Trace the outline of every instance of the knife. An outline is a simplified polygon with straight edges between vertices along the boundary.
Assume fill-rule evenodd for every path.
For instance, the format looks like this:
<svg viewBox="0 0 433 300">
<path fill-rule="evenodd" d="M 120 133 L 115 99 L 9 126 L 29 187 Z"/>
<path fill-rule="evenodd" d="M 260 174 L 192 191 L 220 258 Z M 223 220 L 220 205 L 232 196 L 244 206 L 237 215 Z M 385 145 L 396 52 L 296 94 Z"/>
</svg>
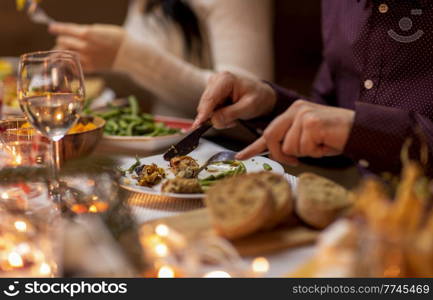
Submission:
<svg viewBox="0 0 433 300">
<path fill-rule="evenodd" d="M 169 161 L 173 158 L 177 156 L 183 156 L 188 154 L 197 148 L 199 144 L 200 139 L 207 131 L 213 127 L 211 121 L 209 120 L 196 129 L 175 145 L 172 145 L 167 152 L 163 156 L 164 160 Z M 262 131 L 255 128 L 254 122 L 243 120 L 237 120 L 242 125 L 258 138 L 262 136 Z M 233 104 L 233 99 L 227 98 L 225 102 L 219 108 Z"/>
<path fill-rule="evenodd" d="M 205 133 L 212 128 L 212 124 L 209 120 L 189 134 L 178 143 L 176 145 L 172 145 L 167 152 L 163 155 L 164 160 L 169 161 L 174 157 L 187 155 L 198 147 L 201 136 Z"/>
<path fill-rule="evenodd" d="M 169 161 L 174 157 L 187 155 L 198 147 L 200 139 L 207 131 L 213 127 L 211 121 L 207 121 L 184 138 L 180 142 L 175 145 L 172 145 L 167 152 L 163 156 L 164 160 Z M 258 138 L 262 136 L 262 131 L 255 128 L 253 124 L 248 121 L 242 120 L 237 121 L 246 128 Z"/>
</svg>

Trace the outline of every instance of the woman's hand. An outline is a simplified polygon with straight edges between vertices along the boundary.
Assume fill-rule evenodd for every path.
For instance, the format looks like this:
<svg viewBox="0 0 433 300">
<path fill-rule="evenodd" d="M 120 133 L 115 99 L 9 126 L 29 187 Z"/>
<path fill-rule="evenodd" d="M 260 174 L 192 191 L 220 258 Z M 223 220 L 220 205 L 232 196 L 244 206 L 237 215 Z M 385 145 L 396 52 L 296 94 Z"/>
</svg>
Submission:
<svg viewBox="0 0 433 300">
<path fill-rule="evenodd" d="M 246 120 L 270 113 L 273 109 L 276 102 L 276 95 L 272 88 L 268 85 L 259 81 L 238 77 L 228 72 L 223 72 L 212 76 L 209 81 L 204 93 L 202 96 L 197 110 L 198 114 L 193 127 L 196 127 L 210 119 L 214 127 L 218 129 L 227 128 L 233 126 L 236 120 L 241 119 Z M 232 99 L 233 104 L 220 108 L 221 105 L 225 103 L 228 99 Z"/>
<path fill-rule="evenodd" d="M 88 72 L 92 72 L 111 69 L 125 35 L 125 30 L 121 27 L 113 25 L 102 25 L 98 24 L 92 25 L 83 25 L 64 23 L 52 23 L 49 28 L 50 33 L 57 35 L 57 40 L 56 49 L 63 50 L 70 50 L 79 52 L 83 69 Z"/>
<path fill-rule="evenodd" d="M 302 100 L 298 100 L 292 104 L 288 110 L 273 121 L 266 129 L 263 136 L 254 143 L 245 149 L 237 155 L 237 159 L 246 159 L 268 150 L 269 150 L 273 159 L 291 165 L 297 165 L 297 157 L 305 157 L 307 156 L 316 158 L 341 154 L 347 142 L 354 120 L 355 112 L 351 110 L 321 105 Z"/>
</svg>

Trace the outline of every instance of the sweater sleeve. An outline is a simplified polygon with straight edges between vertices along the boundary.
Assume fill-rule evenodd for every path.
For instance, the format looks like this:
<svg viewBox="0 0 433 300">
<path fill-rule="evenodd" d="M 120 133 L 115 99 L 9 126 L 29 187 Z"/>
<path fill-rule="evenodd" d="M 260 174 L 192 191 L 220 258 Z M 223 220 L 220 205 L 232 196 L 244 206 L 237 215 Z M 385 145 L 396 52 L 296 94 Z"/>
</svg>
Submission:
<svg viewBox="0 0 433 300">
<path fill-rule="evenodd" d="M 197 105 L 209 77 L 214 71 L 229 71 L 246 76 L 271 80 L 273 71 L 272 64 L 271 18 L 270 13 L 271 5 L 269 0 L 217 0 L 208 5 L 209 12 L 206 18 L 205 28 L 210 40 L 213 69 L 203 69 L 185 61 L 163 49 L 143 40 L 139 41 L 131 36 L 127 35 L 120 49 L 113 67 L 115 71 L 127 72 L 137 82 L 172 107 L 176 107 L 186 115 L 194 116 Z"/>
<path fill-rule="evenodd" d="M 215 0 L 210 9 L 208 18 L 208 27 L 211 50 L 215 67 L 215 71 L 229 71 L 241 75 L 252 77 L 256 79 L 269 80 L 273 80 L 273 41 L 272 0 Z"/>
<path fill-rule="evenodd" d="M 355 160 L 365 160 L 373 171 L 379 172 L 388 171 L 395 172 L 401 170 L 401 153 L 403 146 L 407 140 L 411 139 L 411 144 L 409 154 L 411 159 L 420 160 L 423 145 L 427 146 L 429 156 L 427 160 L 432 161 L 431 155 L 433 147 L 433 122 L 428 118 L 418 113 L 390 107 L 367 103 L 357 102 L 355 105 L 355 119 L 349 139 L 344 150 L 344 154 Z M 431 174 L 431 164 L 429 164 L 427 171 Z"/>
</svg>

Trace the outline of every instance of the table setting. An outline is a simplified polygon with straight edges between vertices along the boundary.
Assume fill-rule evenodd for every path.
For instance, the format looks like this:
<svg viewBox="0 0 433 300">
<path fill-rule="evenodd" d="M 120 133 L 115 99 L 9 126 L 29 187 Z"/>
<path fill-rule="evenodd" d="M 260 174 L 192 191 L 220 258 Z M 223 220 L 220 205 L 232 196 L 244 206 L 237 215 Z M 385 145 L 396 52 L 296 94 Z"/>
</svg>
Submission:
<svg viewBox="0 0 433 300">
<path fill-rule="evenodd" d="M 2 277 L 72 277 L 81 276 L 104 277 L 217 277 L 354 276 L 358 274 L 397 276 L 403 274 L 394 264 L 403 265 L 402 256 L 387 269 L 380 269 L 377 263 L 362 269 L 354 260 L 358 251 L 364 251 L 353 240 L 356 232 L 371 245 L 377 245 L 360 227 L 356 225 L 362 215 L 375 225 L 378 221 L 369 207 L 359 204 L 377 194 L 380 188 L 364 191 L 350 191 L 332 181 L 313 173 L 289 174 L 284 166 L 264 156 L 257 156 L 245 161 L 237 161 L 232 151 L 201 136 L 212 126 L 191 130 L 192 120 L 155 116 L 141 112 L 134 96 L 94 109 L 85 100 L 84 77 L 74 53 L 65 51 L 51 51 L 22 55 L 17 74 L 18 100 L 24 114 L 7 114 L 0 123 L 2 146 L 0 180 L 2 227 Z M 408 162 L 406 171 L 410 177 L 401 183 L 401 188 L 410 189 L 417 176 L 422 177 L 416 166 Z M 429 230 L 427 226 L 420 234 L 420 240 Z M 416 272 L 430 272 L 417 266 Z M 320 201 L 336 203 L 323 206 Z M 410 264 L 423 265 L 411 259 Z"/>
</svg>

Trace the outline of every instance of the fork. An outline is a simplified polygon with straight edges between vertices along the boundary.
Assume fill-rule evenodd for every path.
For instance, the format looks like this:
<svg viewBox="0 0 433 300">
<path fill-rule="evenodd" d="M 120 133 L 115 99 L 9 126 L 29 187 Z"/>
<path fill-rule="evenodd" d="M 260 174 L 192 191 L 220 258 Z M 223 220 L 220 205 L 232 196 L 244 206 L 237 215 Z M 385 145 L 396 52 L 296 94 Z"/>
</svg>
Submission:
<svg viewBox="0 0 433 300">
<path fill-rule="evenodd" d="M 55 22 L 55 20 L 47 15 L 43 8 L 40 7 L 37 3 L 32 0 L 26 0 L 25 10 L 27 13 L 30 19 L 35 23 L 48 25 L 54 22 Z"/>
<path fill-rule="evenodd" d="M 235 157 L 237 153 L 237 152 L 230 151 L 226 150 L 227 151 L 222 151 L 215 154 L 209 158 L 203 166 L 201 166 L 198 173 L 199 173 L 211 164 L 219 162 L 229 161 L 233 161 L 237 159 Z M 259 156 L 264 156 L 269 155 L 269 152 L 265 152 L 258 155 Z"/>
</svg>

